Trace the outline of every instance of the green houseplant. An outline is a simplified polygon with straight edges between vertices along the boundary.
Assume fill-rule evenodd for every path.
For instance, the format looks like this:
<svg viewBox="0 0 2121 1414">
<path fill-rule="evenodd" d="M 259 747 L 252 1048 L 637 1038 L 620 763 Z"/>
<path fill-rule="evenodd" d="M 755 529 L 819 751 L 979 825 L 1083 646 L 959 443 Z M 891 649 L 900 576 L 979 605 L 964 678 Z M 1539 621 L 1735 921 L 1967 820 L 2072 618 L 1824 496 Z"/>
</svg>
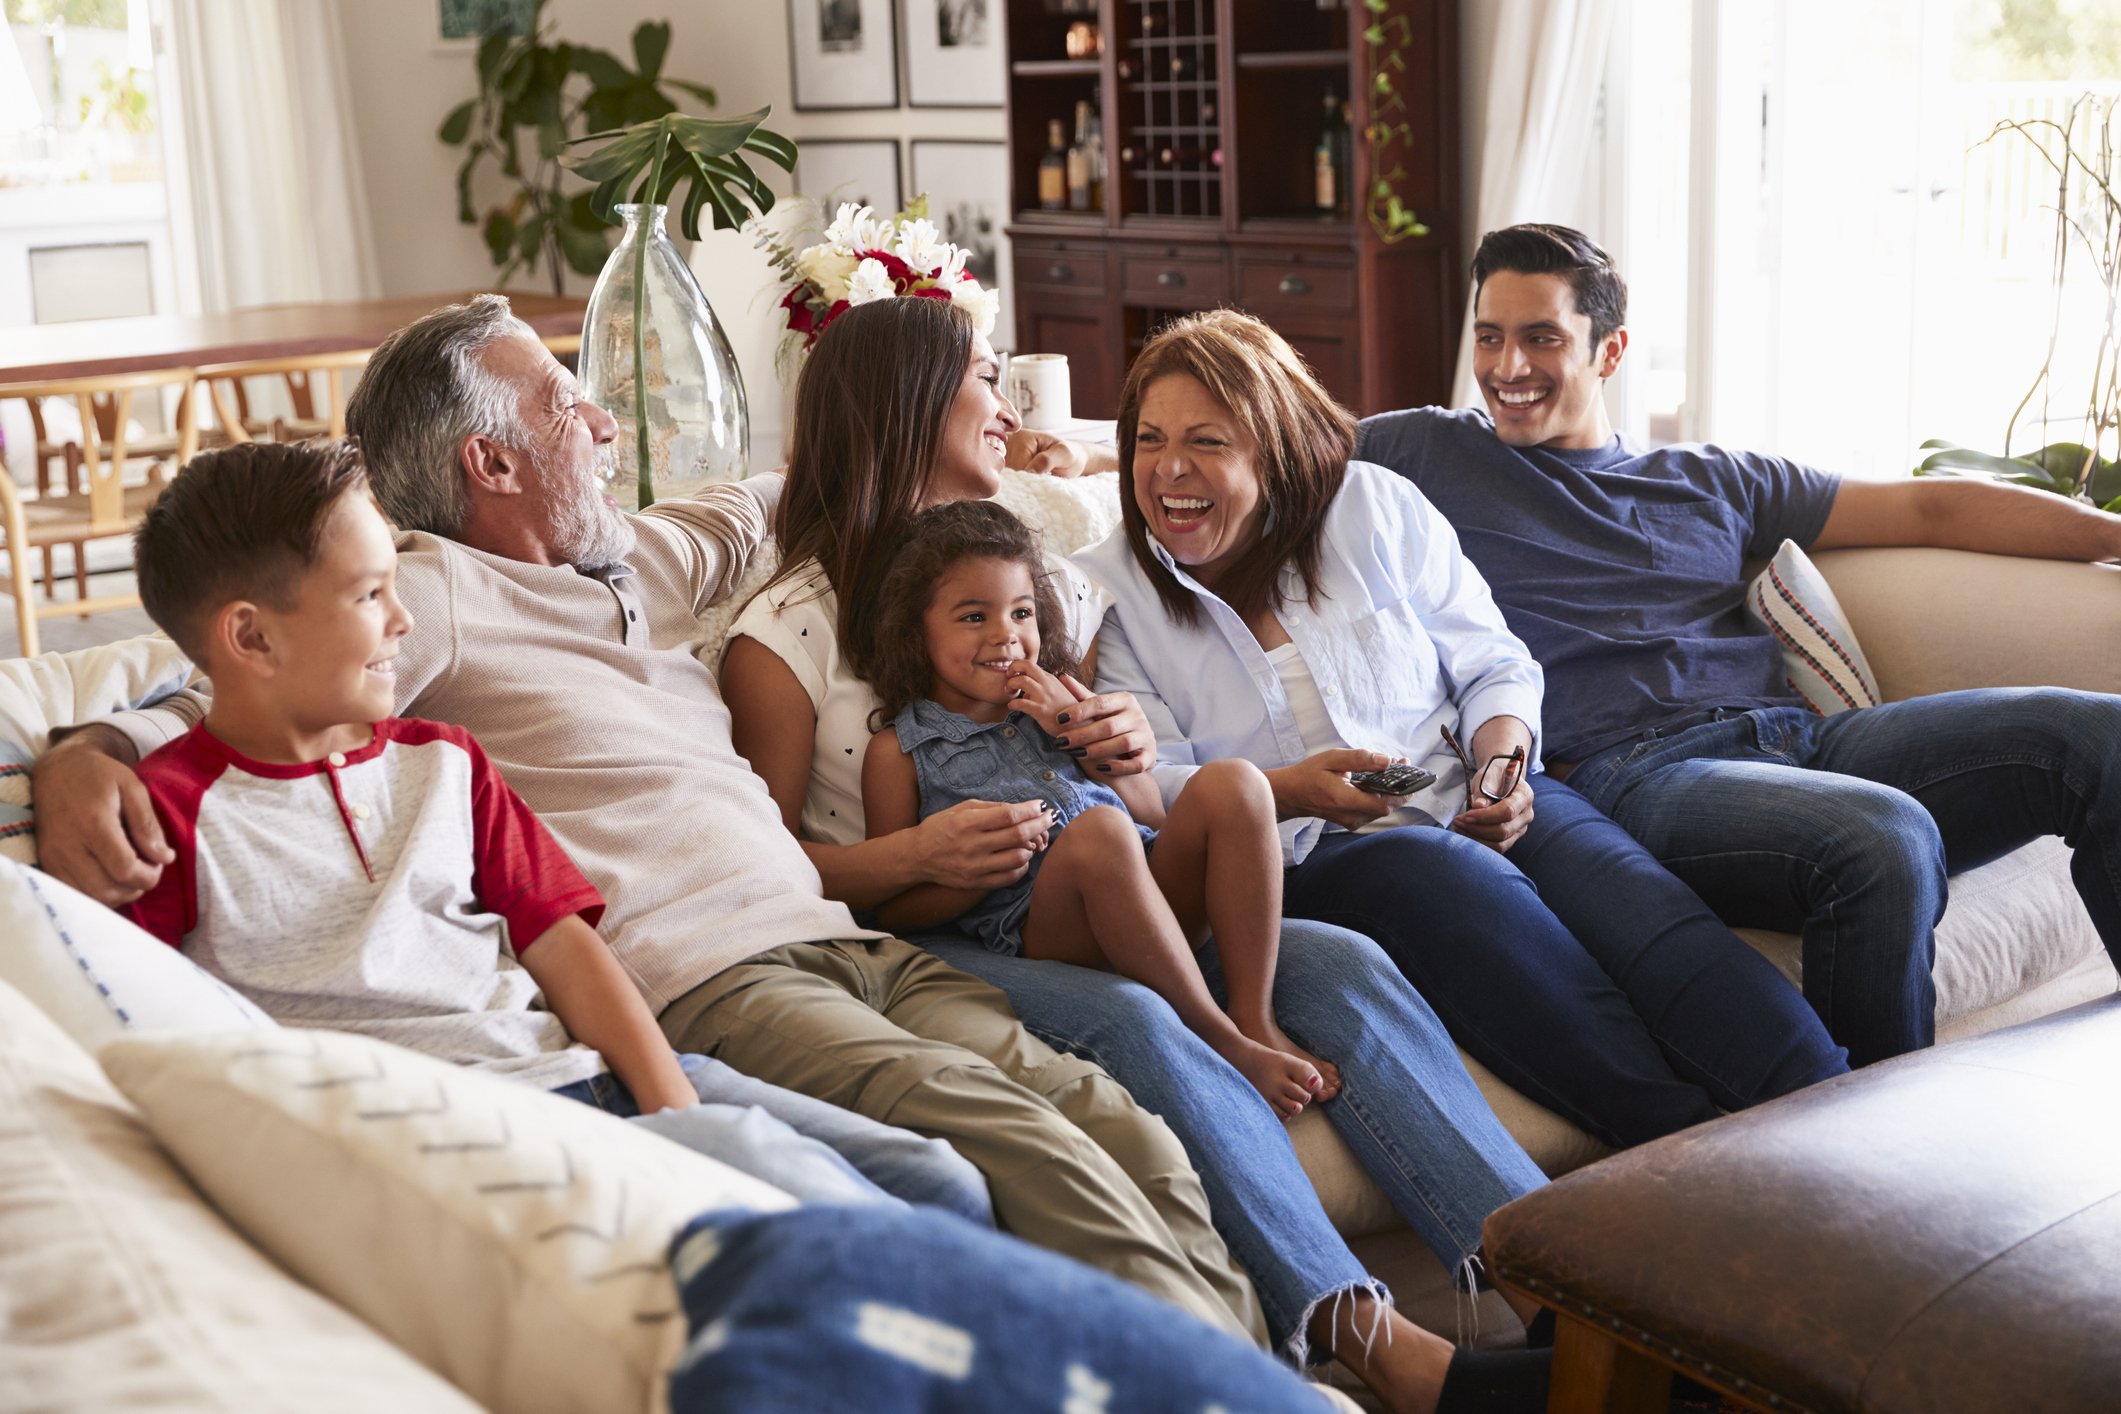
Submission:
<svg viewBox="0 0 2121 1414">
<path fill-rule="evenodd" d="M 672 32 L 668 23 L 643 23 L 632 33 L 633 70 L 606 50 L 558 41 L 553 31 L 537 28 L 545 0 L 540 0 L 525 34 L 502 27 L 483 32 L 476 53 L 477 95 L 453 108 L 439 130 L 442 143 L 466 148 L 456 176 L 459 222 L 480 226 L 503 286 L 519 271 L 535 273 L 542 259 L 555 295 L 565 294 L 566 270 L 593 277 L 601 270 L 610 248 L 608 218 L 592 211 L 589 191 L 566 191 L 560 159 L 568 144 L 586 133 L 604 133 L 677 112 L 673 90 L 711 108 L 718 102 L 714 89 L 661 74 Z M 480 213 L 474 195 L 475 179 L 489 164 L 510 183 L 503 198 Z"/>
<path fill-rule="evenodd" d="M 2055 313 L 2046 356 L 2005 431 L 2003 455 L 1999 456 L 1933 439 L 1921 445 L 1929 454 L 1914 471 L 1917 476 L 1982 476 L 2084 499 L 2111 511 L 2121 511 L 2121 458 L 2103 454 L 2110 435 L 2121 451 L 2121 263 L 2121 169 L 2115 148 L 2121 143 L 2121 99 L 2085 94 L 2072 103 L 2060 121 L 2048 118 L 2000 121 L 1985 142 L 2015 135 L 2032 144 L 2051 170 L 2056 182 L 2052 279 Z M 2043 427 L 2056 400 L 2075 397 L 2057 378 L 2056 353 L 2067 299 L 2082 296 L 2066 285 L 2073 249 L 2089 260 L 2102 288 L 2103 322 L 2085 391 L 2079 441 L 2054 442 L 2028 454 L 2010 454 L 2019 419 L 2038 402 Z"/>
</svg>

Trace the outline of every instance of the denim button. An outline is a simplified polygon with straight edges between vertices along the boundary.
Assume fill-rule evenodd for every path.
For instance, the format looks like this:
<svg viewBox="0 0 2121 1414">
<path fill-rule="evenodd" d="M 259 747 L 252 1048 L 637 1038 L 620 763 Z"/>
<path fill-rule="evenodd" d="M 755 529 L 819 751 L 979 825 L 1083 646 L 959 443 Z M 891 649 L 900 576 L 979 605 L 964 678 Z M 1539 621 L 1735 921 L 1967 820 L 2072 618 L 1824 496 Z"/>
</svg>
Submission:
<svg viewBox="0 0 2121 1414">
<path fill-rule="evenodd" d="M 1016 737 L 1018 731 L 1012 726 L 1006 726 L 1003 732 L 1003 737 L 1012 739 Z"/>
<path fill-rule="evenodd" d="M 1041 779 L 1049 781 L 1055 779 L 1055 772 L 1051 770 L 1046 770 L 1041 773 Z"/>
</svg>

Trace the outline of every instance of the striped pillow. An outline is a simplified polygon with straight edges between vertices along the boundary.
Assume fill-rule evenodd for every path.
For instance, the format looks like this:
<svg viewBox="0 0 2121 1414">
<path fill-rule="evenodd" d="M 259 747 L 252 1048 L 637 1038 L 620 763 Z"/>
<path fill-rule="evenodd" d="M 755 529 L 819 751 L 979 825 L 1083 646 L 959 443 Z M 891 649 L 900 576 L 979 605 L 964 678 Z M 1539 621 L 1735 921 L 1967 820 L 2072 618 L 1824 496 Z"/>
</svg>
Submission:
<svg viewBox="0 0 2121 1414">
<path fill-rule="evenodd" d="M 1792 690 L 1820 715 L 1832 715 L 1852 708 L 1874 706 L 1881 701 L 1876 680 L 1829 585 L 1800 547 L 1786 539 L 1765 570 L 1751 582 L 1747 595 L 1748 614 L 1776 638 L 1781 648 L 1786 679 Z"/>
</svg>

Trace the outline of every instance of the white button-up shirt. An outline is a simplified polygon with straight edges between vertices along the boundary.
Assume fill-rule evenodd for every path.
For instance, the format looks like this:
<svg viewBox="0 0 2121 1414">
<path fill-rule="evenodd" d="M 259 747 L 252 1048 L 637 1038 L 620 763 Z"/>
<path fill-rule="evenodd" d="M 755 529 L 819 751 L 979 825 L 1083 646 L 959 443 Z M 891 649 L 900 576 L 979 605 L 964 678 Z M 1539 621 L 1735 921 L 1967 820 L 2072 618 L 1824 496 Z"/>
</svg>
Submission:
<svg viewBox="0 0 2121 1414">
<path fill-rule="evenodd" d="M 1375 464 L 1353 461 L 1322 526 L 1321 592 L 1315 605 L 1304 603 L 1300 578 L 1286 569 L 1280 619 L 1318 684 L 1334 728 L 1349 746 L 1407 758 L 1437 774 L 1437 782 L 1409 802 L 1417 818 L 1446 823 L 1465 807 L 1465 773 L 1440 733 L 1446 724 L 1468 745 L 1477 727 L 1496 716 L 1517 716 L 1534 732 L 1531 760 L 1537 762 L 1543 675 L 1526 646 L 1510 632 L 1481 575 L 1461 552 L 1454 530 L 1409 481 Z M 1152 537 L 1151 551 L 1201 603 L 1201 623 L 1192 629 L 1170 620 L 1148 576 L 1138 566 L 1122 529 L 1074 558 L 1112 599 L 1097 639 L 1097 689 L 1134 693 L 1159 739 L 1159 764 L 1153 769 L 1167 807 L 1200 764 L 1237 755 L 1267 770 L 1295 764 L 1307 755 L 1296 718 L 1268 655 L 1235 611 L 1191 577 Z M 1317 839 L 1324 822 L 1301 818 L 1281 824 L 1285 863 L 1301 863 Z"/>
</svg>

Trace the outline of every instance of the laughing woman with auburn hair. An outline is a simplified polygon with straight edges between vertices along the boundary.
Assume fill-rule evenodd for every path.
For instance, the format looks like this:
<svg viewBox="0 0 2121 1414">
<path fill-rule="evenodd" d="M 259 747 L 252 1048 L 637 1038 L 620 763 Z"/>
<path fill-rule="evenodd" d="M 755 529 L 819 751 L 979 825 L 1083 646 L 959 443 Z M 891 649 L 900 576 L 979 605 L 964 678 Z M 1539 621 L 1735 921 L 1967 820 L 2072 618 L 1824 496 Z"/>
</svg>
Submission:
<svg viewBox="0 0 2121 1414">
<path fill-rule="evenodd" d="M 1266 772 L 1283 822 L 1285 916 L 1342 924 L 1375 940 L 1436 1010 L 1458 1044 L 1516 1089 L 1616 1147 L 1636 1144 L 1846 1071 L 1846 1058 L 1802 997 L 1619 826 L 1537 767 L 1542 669 L 1512 633 L 1448 524 L 1407 480 L 1353 457 L 1354 425 L 1280 336 L 1253 317 L 1222 310 L 1177 321 L 1141 351 L 1123 390 L 1118 432 L 1127 485 L 1121 530 L 1075 559 L 1113 598 L 1096 643 L 1099 690 L 1132 693 L 1156 731 L 1158 780 L 1168 804 L 1201 765 L 1235 755 Z M 1364 791 L 1350 776 L 1407 759 L 1434 777 L 1391 796 Z"/>
<path fill-rule="evenodd" d="M 994 355 L 961 314 L 940 301 L 899 298 L 849 310 L 820 338 L 798 383 L 787 489 L 775 515 L 784 568 L 736 621 L 721 675 L 737 748 L 753 763 L 822 875 L 826 894 L 864 911 L 925 883 L 987 891 L 1021 878 L 1045 823 L 1037 805 L 968 802 L 883 838 L 865 839 L 860 772 L 878 696 L 850 665 L 871 660 L 879 586 L 914 513 L 933 505 L 994 495 L 1016 412 L 997 392 Z M 1216 1229 L 1257 1290 L 1274 1347 L 1301 1362 L 1314 1350 L 1338 1355 L 1397 1411 L 1544 1409 L 1545 1352 L 1466 1353 L 1404 1320 L 1333 1229 L 1277 1117 L 1245 1078 L 1192 1032 L 1160 996 L 1111 972 L 992 953 L 952 932 L 953 941 L 921 939 L 938 957 L 1001 988 L 1026 1027 L 1058 1050 L 1093 1059 L 1174 1130 L 1208 1193 Z M 1280 1025 L 1301 1044 L 1339 1067 L 1342 1091 L 1318 1103 L 1404 1216 L 1449 1267 L 1468 1263 L 1487 1213 L 1544 1180 L 1488 1109 L 1433 1015 L 1374 943 L 1337 926 L 1286 923 L 1272 1002 Z M 1113 775 L 1147 770 L 1157 747 L 1140 708 L 1126 692 L 1090 694 L 1038 719 L 1091 770 Z M 1094 600 L 1082 576 L 1048 560 L 1079 643 L 1095 625 Z M 1213 942 L 1196 954 L 1212 989 L 1221 979 Z M 1074 1118 L 1075 1081 L 1057 1084 L 1050 1097 Z"/>
</svg>

